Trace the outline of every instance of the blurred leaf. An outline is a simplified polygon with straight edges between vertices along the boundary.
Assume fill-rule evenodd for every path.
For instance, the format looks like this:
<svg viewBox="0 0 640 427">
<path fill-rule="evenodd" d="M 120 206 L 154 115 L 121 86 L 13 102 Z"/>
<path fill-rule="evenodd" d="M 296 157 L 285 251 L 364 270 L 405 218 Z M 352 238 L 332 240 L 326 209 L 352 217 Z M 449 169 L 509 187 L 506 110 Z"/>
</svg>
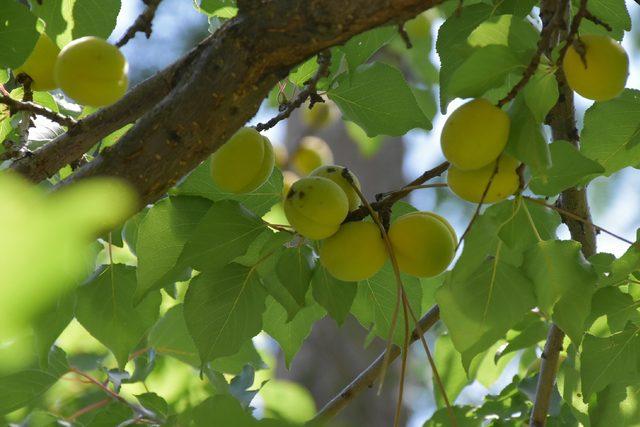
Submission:
<svg viewBox="0 0 640 427">
<path fill-rule="evenodd" d="M 221 356 L 228 356 L 237 353 L 244 342 L 258 334 L 262 326 L 262 314 L 265 309 L 266 293 L 260 283 L 258 275 L 254 269 L 234 264 L 230 264 L 220 269 L 203 272 L 192 280 L 185 296 L 184 315 L 189 332 L 198 350 L 202 363 L 207 362 Z"/>
<path fill-rule="evenodd" d="M 353 73 L 342 75 L 336 79 L 337 86 L 328 91 L 328 96 L 337 104 L 347 120 L 351 120 L 363 128 L 368 136 L 384 135 L 399 136 L 414 128 L 431 129 L 431 124 L 420 108 L 409 86 L 399 70 L 391 66 L 376 62 L 376 63 L 360 67 Z M 372 91 L 372 86 L 378 90 Z"/>
<path fill-rule="evenodd" d="M 434 360 L 439 372 L 441 379 L 450 401 L 455 401 L 462 390 L 470 381 L 467 377 L 467 374 L 462 364 L 461 356 L 454 346 L 449 335 L 443 334 L 437 339 L 435 349 L 435 356 Z M 438 388 L 437 384 L 433 384 L 437 405 L 439 408 L 445 404 L 442 394 Z"/>
<path fill-rule="evenodd" d="M 208 15 L 227 19 L 231 18 L 237 14 L 238 9 L 235 0 L 201 0 L 200 5 L 199 11 L 207 13 Z"/>
<path fill-rule="evenodd" d="M 591 297 L 595 289 L 597 277 L 593 269 L 584 258 L 581 252 L 581 245 L 574 241 L 541 241 L 525 253 L 523 269 L 534 284 L 538 307 L 546 314 L 549 315 L 576 345 L 580 342 L 585 329 L 585 322 L 590 312 L 591 306 Z"/>
<path fill-rule="evenodd" d="M 29 9 L 22 4 L 14 0 L 3 0 L 1 8 L 2 10 L 2 25 L 0 25 L 0 67 L 5 67 L 15 68 L 21 66 L 26 60 L 31 53 L 39 37 L 36 27 L 37 18 L 31 13 Z"/>
<path fill-rule="evenodd" d="M 150 294 L 141 301 L 139 305 L 134 306 L 134 295 L 136 284 L 135 269 L 121 264 L 115 264 L 106 268 L 94 279 L 78 289 L 78 300 L 76 310 L 76 318 L 87 330 L 92 335 L 112 351 L 120 368 L 124 368 L 128 360 L 129 355 L 157 319 L 161 297 L 158 292 Z"/>
<path fill-rule="evenodd" d="M 397 284 L 391 264 L 387 263 L 378 273 L 369 279 L 358 282 L 358 290 L 352 306 L 351 312 L 364 327 L 372 329 L 372 333 L 380 337 L 384 340 L 388 339 L 391 327 L 391 320 L 396 307 L 397 295 Z M 422 291 L 419 279 L 402 273 L 401 277 L 409 304 L 416 318 L 420 318 Z M 403 343 L 405 335 L 403 311 L 400 307 L 397 319 L 397 323 L 393 337 L 393 342 L 399 345 Z M 413 329 L 415 323 L 411 317 L 408 318 L 409 334 Z"/>
<path fill-rule="evenodd" d="M 351 308 L 357 292 L 357 284 L 354 282 L 344 282 L 333 277 L 322 265 L 318 265 L 313 274 L 311 284 L 313 297 L 321 306 L 325 308 L 330 316 L 340 325 L 343 323 Z"/>
<path fill-rule="evenodd" d="M 52 346 L 57 339 L 74 317 L 76 302 L 77 298 L 74 292 L 61 295 L 54 304 L 35 318 L 33 326 L 37 349 L 40 357 L 40 367 L 47 368 L 48 358 Z"/>
<path fill-rule="evenodd" d="M 293 422 L 304 423 L 314 417 L 316 413 L 316 407 L 315 402 L 308 390 L 301 385 L 291 381 L 281 380 L 272 380 L 267 383 L 260 392 L 260 396 L 264 402 L 265 408 L 265 416 L 281 419 Z"/>
<path fill-rule="evenodd" d="M 257 389 L 248 389 L 255 383 L 255 371 L 251 366 L 247 365 L 242 370 L 242 372 L 231 380 L 229 386 L 229 392 L 238 400 L 239 400 L 243 408 L 249 408 L 252 401 L 266 381 Z"/>
<path fill-rule="evenodd" d="M 135 396 L 142 406 L 147 409 L 151 411 L 162 418 L 166 418 L 168 414 L 168 405 L 166 401 L 155 393 L 151 392 L 140 394 Z"/>
<path fill-rule="evenodd" d="M 289 368 L 294 357 L 301 347 L 304 341 L 310 333 L 313 325 L 325 315 L 325 310 L 315 303 L 301 309 L 290 322 L 287 319 L 287 313 L 281 305 L 272 298 L 267 298 L 267 308 L 263 316 L 263 328 L 273 339 L 277 341 L 284 354 L 286 366 Z"/>
<path fill-rule="evenodd" d="M 344 53 L 348 65 L 349 73 L 353 73 L 357 67 L 364 63 L 376 52 L 393 38 L 397 33 L 397 29 L 392 26 L 385 26 L 373 29 L 360 34 L 352 38 L 340 48 Z"/>
<path fill-rule="evenodd" d="M 283 181 L 282 174 L 279 168 L 275 168 L 266 183 L 257 189 L 251 192 L 243 194 L 235 194 L 224 192 L 215 187 L 211 178 L 209 166 L 209 161 L 205 161 L 190 173 L 184 181 L 171 191 L 171 194 L 181 195 L 198 196 L 210 199 L 214 201 L 229 200 L 234 200 L 240 203 L 255 214 L 259 216 L 263 215 L 269 211 L 273 205 L 280 201 L 282 197 Z"/>
<path fill-rule="evenodd" d="M 548 196 L 553 196 L 568 188 L 572 187 L 580 182 L 585 182 L 604 172 L 604 168 L 598 163 L 582 155 L 580 151 L 568 142 L 560 140 L 549 145 L 551 157 L 551 165 L 547 170 L 539 169 L 534 171 L 530 186 L 532 191 L 537 194 Z"/>
<path fill-rule="evenodd" d="M 553 69 L 548 67 L 540 67 L 531 78 L 523 90 L 525 102 L 537 123 L 544 123 L 547 115 L 553 106 L 557 103 L 559 95 L 558 87 L 555 74 Z"/>
<path fill-rule="evenodd" d="M 82 424 L 87 427 L 111 427 L 120 425 L 133 417 L 133 413 L 130 407 L 118 401 L 115 401 L 102 408 L 100 408 L 85 415 L 86 421 Z"/>
<path fill-rule="evenodd" d="M 581 153 L 585 156 L 600 163 L 604 168 L 606 177 L 627 166 L 637 166 L 640 162 L 640 111 L 640 91 L 626 88 L 620 96 L 609 101 L 595 103 L 585 112 L 583 129 L 581 133 Z"/>
<path fill-rule="evenodd" d="M 348 121 L 344 121 L 345 129 L 351 140 L 357 144 L 362 155 L 366 157 L 370 157 L 376 154 L 379 150 L 385 138 L 381 136 L 372 137 L 368 137 L 363 129 L 355 123 Z"/>
<path fill-rule="evenodd" d="M 511 105 L 508 112 L 511 119 L 511 126 L 507 145 L 506 152 L 524 163 L 531 168 L 534 173 L 545 170 L 551 166 L 551 161 L 549 147 L 542 133 L 541 125 L 536 120 L 524 101 L 522 96 L 517 96 Z"/>
<path fill-rule="evenodd" d="M 250 427 L 256 425 L 257 421 L 242 408 L 238 400 L 229 395 L 218 395 L 207 399 L 194 408 L 193 413 L 193 420 L 196 426 L 210 426 L 241 427 Z"/>
<path fill-rule="evenodd" d="M 177 263 L 185 245 L 200 222 L 212 205 L 209 200 L 198 197 L 170 197 L 157 202 L 140 221 L 137 231 L 136 253 L 138 258 L 137 279 L 137 285 L 135 293 L 135 301 L 139 302 L 149 291 L 158 289 L 177 280 L 187 267 L 183 264 Z"/>
<path fill-rule="evenodd" d="M 279 280 L 289 292 L 300 306 L 304 306 L 305 302 L 305 297 L 309 288 L 315 262 L 313 252 L 307 245 L 299 245 L 298 246 L 284 249 L 278 259 L 276 266 L 276 272 Z"/>
<path fill-rule="evenodd" d="M 69 370 L 65 353 L 60 349 L 54 346 L 49 355 L 49 361 L 47 370 L 33 369 L 29 369 L 5 376 L 0 378 L 0 415 L 6 414 L 29 404 L 37 399 L 42 395 L 63 375 Z"/>
<path fill-rule="evenodd" d="M 267 228 L 263 221 L 245 209 L 235 201 L 226 201 L 215 202 L 201 219 L 198 225 L 191 230 L 191 236 L 187 241 L 177 264 L 191 266 L 201 271 L 208 270 L 217 270 L 230 262 L 235 258 L 245 253 L 250 244 Z"/>
<path fill-rule="evenodd" d="M 452 408 L 458 427 L 479 427 L 483 426 L 483 420 L 476 418 L 472 411 L 474 407 L 468 406 L 453 406 Z M 452 425 L 452 420 L 447 408 L 441 408 L 434 412 L 430 419 L 423 424 L 423 427 L 448 427 Z"/>
<path fill-rule="evenodd" d="M 591 395 L 604 389 L 608 384 L 619 383 L 630 385 L 638 380 L 638 361 L 640 357 L 640 343 L 639 330 L 636 326 L 630 325 L 623 331 L 604 338 L 599 338 L 589 334 L 585 335 L 581 357 L 581 377 L 584 402 L 588 402 Z"/>
</svg>

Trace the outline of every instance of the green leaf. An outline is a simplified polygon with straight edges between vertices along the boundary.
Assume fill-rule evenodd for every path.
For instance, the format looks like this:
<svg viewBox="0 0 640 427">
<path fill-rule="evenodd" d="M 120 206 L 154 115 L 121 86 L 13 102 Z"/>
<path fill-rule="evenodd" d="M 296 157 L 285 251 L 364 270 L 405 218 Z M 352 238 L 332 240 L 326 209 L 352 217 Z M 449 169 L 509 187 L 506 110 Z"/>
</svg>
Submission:
<svg viewBox="0 0 640 427">
<path fill-rule="evenodd" d="M 168 414 L 168 405 L 166 401 L 161 397 L 155 393 L 151 392 L 140 394 L 135 396 L 142 406 L 163 418 L 166 418 Z"/>
<path fill-rule="evenodd" d="M 245 253 L 250 244 L 265 230 L 266 226 L 262 220 L 251 213 L 234 201 L 221 201 L 213 204 L 209 210 L 202 218 L 198 225 L 192 229 L 191 237 L 186 243 L 177 264 L 191 266 L 201 271 L 218 269 L 229 263 L 235 258 Z"/>
<path fill-rule="evenodd" d="M 380 272 L 369 279 L 358 282 L 358 290 L 351 309 L 352 313 L 365 328 L 371 327 L 371 332 L 385 340 L 389 337 L 392 317 L 396 308 L 397 294 L 397 284 L 391 264 L 387 263 Z M 421 308 L 422 290 L 419 279 L 402 273 L 401 277 L 409 304 L 416 318 L 420 318 L 422 313 L 420 313 Z M 393 338 L 394 343 L 401 345 L 405 338 L 404 317 L 403 311 L 400 304 L 397 322 Z M 412 331 L 415 323 L 411 317 L 408 317 L 409 331 Z"/>
<path fill-rule="evenodd" d="M 193 415 L 194 426 L 213 426 L 236 427 L 250 427 L 256 425 L 257 421 L 247 412 L 243 409 L 238 401 L 233 397 L 229 395 L 218 395 L 207 399 L 194 408 Z"/>
<path fill-rule="evenodd" d="M 357 282 L 345 282 L 335 278 L 321 265 L 318 265 L 314 271 L 311 282 L 311 285 L 314 299 L 327 310 L 328 314 L 340 325 L 343 323 L 351 308 L 357 291 Z"/>
<path fill-rule="evenodd" d="M 454 344 L 463 355 L 464 359 L 470 361 L 474 356 L 492 345 L 523 318 L 528 311 L 535 306 L 535 297 L 532 284 L 520 270 L 502 261 L 501 256 L 502 243 L 498 243 L 495 256 L 482 263 L 472 276 L 458 280 L 455 271 L 435 295 L 440 307 L 441 317 L 449 330 Z"/>
<path fill-rule="evenodd" d="M 3 0 L 1 8 L 2 12 L 0 30 L 0 67 L 7 68 L 5 67 L 16 68 L 23 64 L 31 53 L 39 37 L 39 34 L 36 29 L 36 16 L 31 13 L 27 7 L 14 0 Z"/>
<path fill-rule="evenodd" d="M 466 372 L 462 364 L 461 355 L 455 348 L 449 335 L 442 334 L 438 339 L 435 346 L 435 355 L 434 359 L 436 367 L 438 368 L 441 379 L 450 401 L 455 401 L 462 390 L 469 382 Z M 439 408 L 445 404 L 442 394 L 438 388 L 437 384 L 434 383 L 436 401 Z"/>
<path fill-rule="evenodd" d="M 301 245 L 291 248 L 286 248 L 279 257 L 276 266 L 277 275 L 279 280 L 289 292 L 300 306 L 305 305 L 305 297 L 309 288 L 315 262 L 313 252 L 307 245 Z"/>
<path fill-rule="evenodd" d="M 639 331 L 636 326 L 629 325 L 625 330 L 604 338 L 600 338 L 587 334 L 584 339 L 581 356 L 581 374 L 583 397 L 584 401 L 588 402 L 591 395 L 604 389 L 607 385 L 616 383 L 633 384 L 638 378 L 638 361 L 640 357 L 640 342 Z"/>
<path fill-rule="evenodd" d="M 284 354 L 287 368 L 289 368 L 294 357 L 301 347 L 305 339 L 308 337 L 315 322 L 323 318 L 326 312 L 323 308 L 316 304 L 312 304 L 301 309 L 290 322 L 288 321 L 286 310 L 272 298 L 267 298 L 267 308 L 263 316 L 263 328 L 273 339 L 277 341 Z"/>
<path fill-rule="evenodd" d="M 502 356 L 506 355 L 518 350 L 529 348 L 535 345 L 539 342 L 545 340 L 547 335 L 549 326 L 544 322 L 536 314 L 527 314 L 523 320 L 506 334 L 507 346 L 498 351 L 495 356 L 496 360 L 502 358 Z"/>
<path fill-rule="evenodd" d="M 284 307 L 288 314 L 288 320 L 292 320 L 302 307 L 294 298 L 290 292 L 280 281 L 276 272 L 276 267 L 280 253 L 285 249 L 281 248 L 274 253 L 257 264 L 256 267 L 262 281 L 264 287 L 270 295 Z"/>
<path fill-rule="evenodd" d="M 539 67 L 525 87 L 523 92 L 525 102 L 537 123 L 544 123 L 547 115 L 551 109 L 557 102 L 559 95 L 557 83 L 554 70 L 548 67 Z"/>
<path fill-rule="evenodd" d="M 210 270 L 202 273 L 192 280 L 185 296 L 184 315 L 189 332 L 197 348 L 202 362 L 206 362 L 222 356 L 228 356 L 237 353 L 244 342 L 258 334 L 262 326 L 262 314 L 265 309 L 266 294 L 254 269 L 234 264 L 230 264 L 218 270 Z"/>
<path fill-rule="evenodd" d="M 204 12 L 210 16 L 224 18 L 231 18 L 237 14 L 238 9 L 235 0 L 202 0 L 200 3 L 199 11 Z"/>
<path fill-rule="evenodd" d="M 598 162 L 604 167 L 606 177 L 627 166 L 637 166 L 640 162 L 640 111 L 640 91 L 626 88 L 620 96 L 609 101 L 595 103 L 585 112 L 584 125 L 581 135 L 581 151 L 583 155 Z"/>
<path fill-rule="evenodd" d="M 463 98 L 476 97 L 480 97 L 490 89 L 497 87 L 504 83 L 505 78 L 510 73 L 517 70 L 521 67 L 520 62 L 507 46 L 490 45 L 475 50 L 456 70 L 451 76 L 448 87 L 448 92 L 451 96 Z"/>
<path fill-rule="evenodd" d="M 534 193 L 546 196 L 552 196 L 558 194 L 564 190 L 574 186 L 581 182 L 585 182 L 604 172 L 604 168 L 598 163 L 582 155 L 578 149 L 568 142 L 560 140 L 552 143 L 549 147 L 552 161 L 550 167 L 545 170 L 541 169 L 535 170 L 532 178 L 530 184 L 531 189 Z"/>
<path fill-rule="evenodd" d="M 452 407 L 458 427 L 479 427 L 483 426 L 483 420 L 476 417 L 473 413 L 473 406 L 456 406 L 458 405 Z M 442 408 L 434 412 L 430 419 L 423 424 L 423 427 L 448 427 L 452 425 L 450 414 L 448 412 L 448 408 Z"/>
<path fill-rule="evenodd" d="M 116 21 L 121 7 L 121 0 L 102 0 L 98 2 L 94 0 L 75 0 L 73 3 L 73 21 L 72 38 L 77 39 L 86 36 L 94 36 L 106 39 L 110 36 L 116 25 Z M 68 1 L 63 3 L 69 3 Z"/>
<path fill-rule="evenodd" d="M 139 301 L 151 290 L 158 289 L 176 281 L 179 275 L 183 274 L 186 267 L 178 263 L 179 257 L 197 225 L 213 204 L 209 200 L 197 197 L 169 197 L 158 202 L 152 207 L 140 222 L 137 232 L 136 252 L 138 257 L 137 280 L 137 286 L 135 294 L 135 302 Z"/>
<path fill-rule="evenodd" d="M 580 343 L 583 334 L 585 330 L 585 323 L 591 308 L 591 297 L 595 289 L 597 276 L 590 264 L 585 260 L 579 243 L 574 241 L 541 241 L 526 252 L 523 264 L 523 269 L 534 284 L 537 301 L 539 308 L 553 319 L 558 325 L 576 344 Z"/>
<path fill-rule="evenodd" d="M 347 61 L 349 73 L 353 73 L 357 67 L 364 63 L 377 51 L 397 35 L 397 29 L 392 26 L 386 26 L 373 29 L 355 36 L 340 48 L 344 53 Z"/>
<path fill-rule="evenodd" d="M 506 152 L 523 162 L 535 172 L 541 170 L 545 170 L 550 167 L 551 163 L 549 147 L 542 133 L 541 126 L 537 121 L 525 103 L 522 96 L 518 95 L 513 102 L 508 112 L 511 119 L 511 126 L 507 145 Z"/>
<path fill-rule="evenodd" d="M 619 30 L 630 31 L 632 23 L 624 0 L 590 0 L 588 6 L 589 12 L 608 24 L 615 30 L 621 31 Z"/>
<path fill-rule="evenodd" d="M 409 86 L 399 70 L 391 66 L 376 62 L 376 63 L 360 67 L 352 74 L 345 74 L 338 77 L 336 87 L 329 90 L 328 95 L 339 107 L 346 119 L 352 121 L 362 127 L 369 136 L 383 135 L 399 136 L 414 128 L 431 129 L 431 124 L 420 108 Z M 378 88 L 372 92 L 371 88 Z"/>
<path fill-rule="evenodd" d="M 374 155 L 378 152 L 384 141 L 384 136 L 368 137 L 363 129 L 355 123 L 346 120 L 344 123 L 346 131 L 350 138 L 358 147 L 362 155 L 366 157 L 370 157 Z"/>
<path fill-rule="evenodd" d="M 640 320 L 640 313 L 637 311 L 640 306 L 640 302 L 634 301 L 631 295 L 622 291 L 617 287 L 604 287 L 595 292 L 592 299 L 592 317 L 595 319 L 603 315 L 607 315 L 607 323 L 611 332 L 618 332 L 623 330 L 629 321 L 636 321 Z"/>
<path fill-rule="evenodd" d="M 54 346 L 49 355 L 48 370 L 30 369 L 11 374 L 0 378 L 0 415 L 4 415 L 29 404 L 37 399 L 41 396 L 63 375 L 69 370 L 65 353 L 60 349 Z"/>
<path fill-rule="evenodd" d="M 275 167 L 267 182 L 257 189 L 251 192 L 243 194 L 236 194 L 225 192 L 219 189 L 214 185 L 210 175 L 209 162 L 205 161 L 199 166 L 177 187 L 171 191 L 172 194 L 183 195 L 198 196 L 210 199 L 214 201 L 229 200 L 234 200 L 240 203 L 255 214 L 261 216 L 268 212 L 272 206 L 281 200 L 282 196 L 283 183 L 282 172 Z"/>
<path fill-rule="evenodd" d="M 74 317 L 76 302 L 77 298 L 75 292 L 70 292 L 59 297 L 49 309 L 42 313 L 34 320 L 33 327 L 37 350 L 40 357 L 40 363 L 41 367 L 47 367 L 49 353 L 53 344 L 68 325 Z"/>
<path fill-rule="evenodd" d="M 524 251 L 538 242 L 538 235 L 544 240 L 552 240 L 556 238 L 556 231 L 562 220 L 556 211 L 528 200 L 520 198 L 513 201 L 513 212 L 509 220 L 504 223 L 499 231 L 499 236 L 501 240 L 514 250 Z"/>
<path fill-rule="evenodd" d="M 526 17 L 531 11 L 533 7 L 537 4 L 537 0 L 505 0 L 500 2 L 496 6 L 496 14 L 511 14 L 522 17 Z"/>
<path fill-rule="evenodd" d="M 77 290 L 78 297 L 76 311 L 76 318 L 85 328 L 92 335 L 112 351 L 121 369 L 126 365 L 129 355 L 157 319 L 161 297 L 158 292 L 150 294 L 134 307 L 134 295 L 136 284 L 135 268 L 119 264 L 115 264 L 106 268 L 97 277 Z"/>
<path fill-rule="evenodd" d="M 312 57 L 297 67 L 294 71 L 289 74 L 289 80 L 297 86 L 301 87 L 314 76 L 317 71 L 319 65 L 316 57 Z"/>
</svg>

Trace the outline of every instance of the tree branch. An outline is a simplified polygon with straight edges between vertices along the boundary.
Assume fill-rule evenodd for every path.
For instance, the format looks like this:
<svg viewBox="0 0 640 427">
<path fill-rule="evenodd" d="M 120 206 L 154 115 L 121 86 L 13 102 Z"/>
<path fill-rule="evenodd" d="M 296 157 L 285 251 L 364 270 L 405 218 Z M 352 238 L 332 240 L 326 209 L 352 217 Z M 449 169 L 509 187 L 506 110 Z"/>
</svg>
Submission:
<svg viewBox="0 0 640 427">
<path fill-rule="evenodd" d="M 9 108 L 10 116 L 20 111 L 29 112 L 48 118 L 48 119 L 65 126 L 72 127 L 77 121 L 71 117 L 63 115 L 52 110 L 30 101 L 19 101 L 14 99 L 7 95 L 0 95 L 0 103 L 4 104 Z"/>
<path fill-rule="evenodd" d="M 285 0 L 272 0 L 245 11 L 223 25 L 214 36 L 203 43 L 202 51 L 184 71 L 172 92 L 141 118 L 120 140 L 118 144 L 105 150 L 94 160 L 80 169 L 62 185 L 96 175 L 107 175 L 119 177 L 129 182 L 139 193 L 141 206 L 155 201 L 180 179 L 210 155 L 253 116 L 272 87 L 294 67 L 308 58 L 333 46 L 342 44 L 358 33 L 386 24 L 402 22 L 439 3 L 443 0 L 317 0 L 295 3 Z"/>
<path fill-rule="evenodd" d="M 150 38 L 152 31 L 152 23 L 161 0 L 142 0 L 146 6 L 145 10 L 139 15 L 132 26 L 128 28 L 126 32 L 116 44 L 117 47 L 122 47 L 130 40 L 134 38 L 137 32 L 143 32 L 148 40 Z"/>
<path fill-rule="evenodd" d="M 311 422 L 325 422 L 333 418 L 355 398 L 363 391 L 372 387 L 380 375 L 387 356 L 386 350 L 377 357 L 371 365 L 363 371 L 348 385 L 325 405 L 318 413 Z M 410 343 L 417 341 L 420 337 L 418 331 L 427 332 L 439 319 L 439 307 L 435 305 L 419 320 L 418 325 L 411 335 Z M 394 345 L 389 351 L 388 358 L 389 362 L 393 361 L 399 356 L 401 351 L 399 347 Z"/>
</svg>

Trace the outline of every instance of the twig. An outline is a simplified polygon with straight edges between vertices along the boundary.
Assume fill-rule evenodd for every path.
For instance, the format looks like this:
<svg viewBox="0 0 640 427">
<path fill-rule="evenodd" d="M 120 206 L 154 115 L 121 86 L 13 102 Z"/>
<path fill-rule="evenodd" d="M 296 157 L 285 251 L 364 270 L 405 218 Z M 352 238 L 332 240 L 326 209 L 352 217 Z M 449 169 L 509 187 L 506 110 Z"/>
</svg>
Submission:
<svg viewBox="0 0 640 427">
<path fill-rule="evenodd" d="M 134 38 L 137 32 L 143 32 L 148 40 L 150 38 L 152 31 L 152 23 L 161 0 L 142 0 L 146 6 L 145 10 L 137 17 L 132 26 L 128 28 L 126 32 L 116 44 L 117 47 L 122 47 L 130 40 Z"/>
<path fill-rule="evenodd" d="M 387 351 L 383 352 L 374 360 L 370 366 L 363 371 L 348 385 L 343 389 L 324 406 L 310 422 L 313 426 L 313 422 L 326 422 L 335 416 L 363 391 L 372 387 L 381 374 L 382 367 L 387 357 L 390 363 L 397 358 L 401 352 L 400 347 L 393 345 L 387 355 Z M 418 321 L 419 330 L 426 332 L 440 319 L 439 306 L 435 305 Z M 421 335 L 417 327 L 413 332 L 410 338 L 410 343 L 417 341 Z"/>
<path fill-rule="evenodd" d="M 0 97 L 0 103 L 7 105 L 8 108 L 11 115 L 21 111 L 24 112 L 33 113 L 48 118 L 48 119 L 64 126 L 70 127 L 76 124 L 76 120 L 71 117 L 58 113 L 46 107 L 37 104 L 31 101 L 19 101 L 14 99 L 7 95 L 2 94 Z"/>
<path fill-rule="evenodd" d="M 397 30 L 401 37 L 407 49 L 411 49 L 413 46 L 409 35 L 406 30 L 404 26 L 404 23 L 402 23 L 398 25 Z"/>
<path fill-rule="evenodd" d="M 85 414 L 101 408 L 109 404 L 111 400 L 107 398 L 104 399 L 86 406 L 80 409 L 67 418 L 66 417 L 67 421 L 73 421 L 79 417 Z"/>
<path fill-rule="evenodd" d="M 530 426 L 535 427 L 543 427 L 546 423 L 547 414 L 550 404 L 550 398 L 555 385 L 555 377 L 557 372 L 559 357 L 559 353 L 562 349 L 564 334 L 555 324 L 552 324 L 549 330 L 546 343 L 541 358 L 541 364 L 539 378 L 536 390 L 536 397 L 530 420 Z"/>
<path fill-rule="evenodd" d="M 583 19 L 589 20 L 598 25 L 602 26 L 609 31 L 613 31 L 610 25 L 602 21 L 590 12 L 587 7 L 588 0 L 580 0 L 580 4 L 578 10 L 574 16 L 568 33 L 565 39 L 564 44 L 561 49 L 558 57 L 557 64 L 561 64 L 569 47 L 573 44 L 578 34 L 580 25 Z M 581 52 L 582 58 L 584 62 L 584 54 Z"/>
<path fill-rule="evenodd" d="M 376 196 L 378 201 L 371 203 L 371 207 L 378 212 L 383 212 L 390 209 L 395 203 L 403 198 L 426 182 L 443 174 L 449 167 L 449 162 L 443 162 L 437 166 L 424 172 L 423 174 L 406 185 L 399 190 L 391 192 L 380 194 Z M 349 213 L 344 222 L 358 221 L 367 217 L 370 213 L 365 205 Z M 436 186 L 435 183 L 430 185 Z"/>
<path fill-rule="evenodd" d="M 281 121 L 287 118 L 308 99 L 310 99 L 309 109 L 316 103 L 325 101 L 317 93 L 317 85 L 320 80 L 329 75 L 329 68 L 331 64 L 331 55 L 330 51 L 323 51 L 317 55 L 318 68 L 315 74 L 310 80 L 306 82 L 303 90 L 299 92 L 294 100 L 280 106 L 281 111 L 274 117 L 265 123 L 260 123 L 253 128 L 260 132 L 271 128 Z"/>
</svg>

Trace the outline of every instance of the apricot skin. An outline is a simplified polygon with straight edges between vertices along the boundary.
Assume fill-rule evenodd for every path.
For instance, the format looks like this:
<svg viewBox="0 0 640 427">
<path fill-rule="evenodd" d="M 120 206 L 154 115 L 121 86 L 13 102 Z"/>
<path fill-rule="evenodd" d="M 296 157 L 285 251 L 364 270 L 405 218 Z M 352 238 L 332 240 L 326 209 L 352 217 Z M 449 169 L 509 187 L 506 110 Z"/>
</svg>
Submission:
<svg viewBox="0 0 640 427">
<path fill-rule="evenodd" d="M 584 45 L 586 66 L 577 50 L 573 46 L 569 47 L 563 60 L 563 67 L 569 86 L 576 92 L 586 98 L 597 101 L 605 101 L 614 98 L 620 94 L 625 86 L 629 72 L 629 60 L 627 54 L 620 44 L 609 37 L 601 35 L 584 35 L 579 38 Z"/>
<path fill-rule="evenodd" d="M 306 176 L 319 167 L 333 162 L 333 154 L 327 143 L 321 138 L 313 136 L 307 136 L 302 139 L 298 147 L 291 158 L 291 163 L 294 169 L 301 175 Z"/>
<path fill-rule="evenodd" d="M 349 222 L 342 225 L 337 233 L 323 241 L 319 253 L 321 263 L 331 275 L 340 280 L 347 281 L 359 281 L 367 279 L 373 276 L 382 268 L 388 257 L 385 245 L 377 226 L 370 222 Z"/>
<path fill-rule="evenodd" d="M 477 170 L 464 171 L 452 166 L 449 169 L 447 177 L 449 188 L 462 199 L 474 203 L 479 203 L 493 173 L 495 166 L 495 162 Z M 519 177 L 516 171 L 518 166 L 518 162 L 510 156 L 503 154 L 500 159 L 498 171 L 491 182 L 491 185 L 484 198 L 483 203 L 494 203 L 505 199 L 516 192 L 519 186 Z"/>
<path fill-rule="evenodd" d="M 269 140 L 254 129 L 246 127 L 239 130 L 211 156 L 211 176 L 215 184 L 219 189 L 236 194 L 248 193 L 258 188 L 266 182 L 273 170 L 275 161 L 273 149 Z"/>
<path fill-rule="evenodd" d="M 348 201 L 344 192 L 337 184 L 330 180 L 322 177 L 313 176 L 300 179 L 293 184 L 284 201 L 284 210 L 288 221 L 299 234 L 310 239 L 318 240 L 327 238 L 337 232 L 348 211 Z"/>
<path fill-rule="evenodd" d="M 88 36 L 75 40 L 64 47 L 58 56 L 54 69 L 54 78 L 58 86 L 71 98 L 80 104 L 98 107 L 109 105 L 121 98 L 127 90 L 128 82 L 127 72 L 128 68 L 127 62 L 124 56 L 117 47 L 100 38 Z"/>
<path fill-rule="evenodd" d="M 44 33 L 41 33 L 30 55 L 22 65 L 13 70 L 14 77 L 23 73 L 29 76 L 32 80 L 31 89 L 35 91 L 49 91 L 57 88 L 54 78 L 54 68 L 58 54 L 60 50 L 56 44 Z"/>
<path fill-rule="evenodd" d="M 504 111 L 485 100 L 479 98 L 466 103 L 454 111 L 447 120 L 443 128 L 441 136 L 441 148 L 448 161 L 457 168 L 461 170 L 473 170 L 481 168 L 494 161 L 505 148 L 508 138 L 510 126 L 510 119 Z"/>
<path fill-rule="evenodd" d="M 400 270 L 407 274 L 419 277 L 430 277 L 435 276 L 445 271 L 453 258 L 456 245 L 450 227 L 446 225 L 441 217 L 422 212 L 414 212 L 402 216 L 392 223 L 389 232 L 389 237 Z"/>
<path fill-rule="evenodd" d="M 322 166 L 311 172 L 310 176 L 320 176 L 331 180 L 337 184 L 344 192 L 349 202 L 349 209 L 350 211 L 358 208 L 361 204 L 360 198 L 349 182 L 343 176 L 344 167 L 333 165 L 329 165 L 325 166 Z M 360 183 L 357 177 L 350 171 L 348 172 L 357 188 L 360 189 Z"/>
</svg>

